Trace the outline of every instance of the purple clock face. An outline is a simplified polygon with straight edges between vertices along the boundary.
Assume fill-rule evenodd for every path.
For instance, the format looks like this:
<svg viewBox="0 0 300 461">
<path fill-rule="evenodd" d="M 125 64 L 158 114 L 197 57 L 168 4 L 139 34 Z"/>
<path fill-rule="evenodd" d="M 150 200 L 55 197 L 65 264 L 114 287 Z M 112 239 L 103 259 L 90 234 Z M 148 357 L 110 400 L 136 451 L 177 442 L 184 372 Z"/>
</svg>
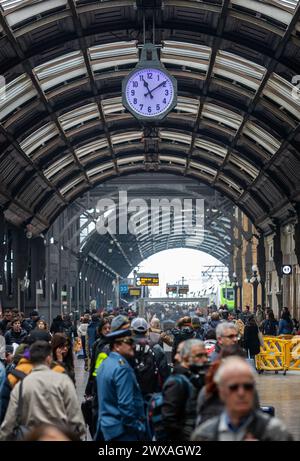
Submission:
<svg viewBox="0 0 300 461">
<path fill-rule="evenodd" d="M 133 111 L 142 116 L 149 117 L 155 117 L 165 112 L 172 104 L 174 96 L 174 90 L 172 82 L 168 75 L 159 69 L 152 69 L 150 68 L 138 70 L 131 76 L 126 85 L 126 98 L 127 102 Z"/>
</svg>

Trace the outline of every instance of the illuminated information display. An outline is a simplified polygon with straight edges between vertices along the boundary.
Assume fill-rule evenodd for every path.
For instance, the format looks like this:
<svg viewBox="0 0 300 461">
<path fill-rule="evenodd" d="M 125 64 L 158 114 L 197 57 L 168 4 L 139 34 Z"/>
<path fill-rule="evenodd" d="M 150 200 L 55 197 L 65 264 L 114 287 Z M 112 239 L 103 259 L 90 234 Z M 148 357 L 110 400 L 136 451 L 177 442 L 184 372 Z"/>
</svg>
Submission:
<svg viewBox="0 0 300 461">
<path fill-rule="evenodd" d="M 129 296 L 141 296 L 141 289 L 139 288 L 129 288 Z"/>
<path fill-rule="evenodd" d="M 187 285 L 183 285 L 178 287 L 178 291 L 179 295 L 182 294 L 187 294 L 189 291 L 189 286 Z"/>
<path fill-rule="evenodd" d="M 159 284 L 159 275 L 157 274 L 138 274 L 137 277 L 136 281 L 137 285 L 144 286 L 158 286 Z"/>
<path fill-rule="evenodd" d="M 169 293 L 174 293 L 178 294 L 177 293 L 178 286 L 176 285 L 168 285 L 167 283 L 166 290 L 167 295 Z"/>
</svg>

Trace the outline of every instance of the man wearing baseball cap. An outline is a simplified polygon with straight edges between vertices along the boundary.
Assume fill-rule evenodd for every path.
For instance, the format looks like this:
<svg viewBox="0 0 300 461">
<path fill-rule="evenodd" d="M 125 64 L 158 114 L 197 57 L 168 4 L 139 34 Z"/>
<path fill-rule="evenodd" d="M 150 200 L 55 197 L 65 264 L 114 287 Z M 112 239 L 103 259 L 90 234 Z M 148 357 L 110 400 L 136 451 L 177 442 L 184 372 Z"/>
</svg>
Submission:
<svg viewBox="0 0 300 461">
<path fill-rule="evenodd" d="M 135 373 L 143 395 L 146 401 L 148 400 L 148 396 L 156 392 L 161 391 L 163 384 L 170 374 L 170 368 L 168 364 L 166 356 L 162 347 L 158 344 L 152 343 L 149 336 L 149 324 L 143 317 L 137 317 L 132 321 L 131 326 L 132 330 L 133 330 L 135 343 L 134 366 Z"/>
<path fill-rule="evenodd" d="M 111 325 L 111 329 L 112 333 L 114 331 L 128 329 L 130 328 L 130 322 L 128 318 L 124 315 L 118 315 L 112 319 Z"/>
<path fill-rule="evenodd" d="M 145 440 L 145 423 L 144 404 L 142 394 L 134 372 L 128 361 L 134 357 L 134 343 L 130 330 L 116 330 L 105 336 L 110 345 L 111 352 L 108 357 L 101 365 L 98 370 L 97 377 L 97 384 L 99 408 L 99 414 L 96 440 L 100 439 L 101 432 L 105 441 L 132 441 Z"/>
</svg>

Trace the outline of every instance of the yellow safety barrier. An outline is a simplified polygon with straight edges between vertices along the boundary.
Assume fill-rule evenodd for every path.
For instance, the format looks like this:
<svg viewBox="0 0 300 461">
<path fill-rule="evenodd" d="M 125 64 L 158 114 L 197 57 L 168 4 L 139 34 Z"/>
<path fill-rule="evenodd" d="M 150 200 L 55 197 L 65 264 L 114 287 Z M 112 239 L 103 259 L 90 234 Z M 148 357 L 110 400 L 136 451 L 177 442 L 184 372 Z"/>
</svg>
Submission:
<svg viewBox="0 0 300 461">
<path fill-rule="evenodd" d="M 288 369 L 289 370 L 293 370 L 300 371 L 300 336 L 294 336 L 289 342 L 288 346 L 286 349 L 286 365 Z"/>
<path fill-rule="evenodd" d="M 256 367 L 259 372 L 268 371 L 284 371 L 284 375 L 289 370 L 293 370 L 300 371 L 300 336 L 286 335 L 277 336 L 264 336 L 264 347 L 260 347 L 260 352 L 255 358 Z"/>
<path fill-rule="evenodd" d="M 288 341 L 275 336 L 264 336 L 264 347 L 260 347 L 260 353 L 255 356 L 256 367 L 258 371 L 265 371 L 263 370 L 275 371 L 286 370 L 286 344 Z"/>
<path fill-rule="evenodd" d="M 292 340 L 290 339 L 294 338 L 294 336 L 290 334 L 282 334 L 278 336 L 277 337 L 277 338 L 287 340 Z"/>
</svg>

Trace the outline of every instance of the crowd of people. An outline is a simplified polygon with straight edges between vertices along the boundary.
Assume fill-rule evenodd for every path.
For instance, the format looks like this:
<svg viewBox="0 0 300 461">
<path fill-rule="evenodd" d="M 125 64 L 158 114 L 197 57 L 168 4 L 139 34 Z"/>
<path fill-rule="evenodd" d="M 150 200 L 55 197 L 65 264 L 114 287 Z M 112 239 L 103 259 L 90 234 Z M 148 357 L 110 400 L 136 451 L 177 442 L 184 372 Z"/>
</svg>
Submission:
<svg viewBox="0 0 300 461">
<path fill-rule="evenodd" d="M 250 308 L 229 310 L 227 306 L 203 308 L 195 307 L 170 307 L 155 305 L 148 309 L 144 318 L 131 310 L 97 311 L 85 311 L 77 326 L 70 315 L 57 315 L 49 327 L 38 311 L 32 311 L 28 319 L 16 310 L 6 308 L 0 322 L 0 440 L 87 440 L 87 430 L 91 438 L 98 441 L 159 441 L 254 440 L 293 440 L 284 424 L 276 418 L 262 411 L 256 385 L 253 359 L 260 350 L 260 335 L 298 334 L 299 325 L 291 316 L 287 308 L 283 308 L 278 322 L 272 310 L 258 306 L 254 314 Z M 74 350 L 78 351 L 78 359 L 83 358 L 87 381 L 84 399 L 81 403 L 77 396 L 74 363 Z"/>
</svg>

